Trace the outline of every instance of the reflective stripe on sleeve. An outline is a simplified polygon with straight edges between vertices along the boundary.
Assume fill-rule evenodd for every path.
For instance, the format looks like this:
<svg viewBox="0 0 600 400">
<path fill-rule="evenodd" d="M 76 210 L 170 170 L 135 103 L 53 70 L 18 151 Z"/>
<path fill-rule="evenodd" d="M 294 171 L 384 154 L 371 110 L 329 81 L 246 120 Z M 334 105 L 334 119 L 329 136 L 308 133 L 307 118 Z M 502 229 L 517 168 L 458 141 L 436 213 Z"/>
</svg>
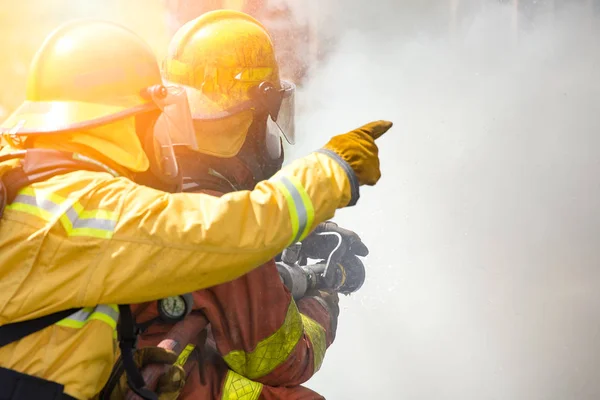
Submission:
<svg viewBox="0 0 600 400">
<path fill-rule="evenodd" d="M 229 370 L 225 378 L 223 385 L 221 400 L 258 400 L 264 386 L 261 383 L 253 381 L 233 371 Z"/>
<path fill-rule="evenodd" d="M 68 236 L 78 236 L 95 237 L 108 239 L 112 237 L 118 218 L 118 214 L 114 212 L 103 210 L 86 210 L 79 202 L 50 193 L 44 192 L 27 187 L 21 190 L 18 194 L 15 199 L 7 208 L 27 213 L 40 218 L 47 222 L 54 222 L 58 220 L 66 231 Z"/>
<path fill-rule="evenodd" d="M 292 240 L 290 244 L 296 243 L 304 238 L 309 232 L 314 220 L 314 208 L 311 200 L 301 183 L 295 177 L 280 175 L 276 175 L 274 180 L 272 181 L 284 196 L 286 200 L 289 210 L 292 228 Z"/>
<path fill-rule="evenodd" d="M 95 307 L 86 307 L 72 314 L 68 317 L 56 323 L 56 325 L 76 329 L 81 329 L 89 321 L 96 320 L 104 322 L 114 330 L 116 329 L 119 313 L 117 305 L 99 305 Z"/>
</svg>

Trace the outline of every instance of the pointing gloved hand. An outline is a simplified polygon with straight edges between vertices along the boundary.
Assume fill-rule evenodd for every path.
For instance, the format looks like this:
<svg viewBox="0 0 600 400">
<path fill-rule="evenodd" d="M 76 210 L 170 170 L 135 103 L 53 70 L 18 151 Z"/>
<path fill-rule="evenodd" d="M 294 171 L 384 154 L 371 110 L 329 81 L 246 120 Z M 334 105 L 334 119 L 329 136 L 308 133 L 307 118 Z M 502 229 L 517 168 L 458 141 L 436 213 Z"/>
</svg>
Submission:
<svg viewBox="0 0 600 400">
<path fill-rule="evenodd" d="M 354 255 L 364 257 L 368 255 L 369 251 L 367 247 L 362 241 L 358 234 L 350 230 L 340 227 L 335 222 L 327 221 L 318 225 L 313 232 L 306 237 L 302 242 L 302 252 L 304 256 L 314 259 L 327 259 L 338 243 L 338 238 L 334 236 L 324 235 L 318 235 L 318 233 L 327 232 L 335 232 L 341 235 L 344 244 L 348 251 Z"/>
<path fill-rule="evenodd" d="M 177 399 L 185 384 L 186 375 L 184 369 L 178 365 L 174 365 L 178 358 L 177 354 L 172 351 L 159 347 L 143 347 L 134 352 L 134 360 L 140 371 L 146 366 L 150 364 L 164 364 L 169 367 L 166 373 L 160 377 L 155 391 L 159 400 L 173 400 Z M 124 399 L 129 389 L 126 374 L 123 373 L 118 383 L 110 395 L 110 400 L 120 400 Z"/>
<path fill-rule="evenodd" d="M 361 127 L 344 134 L 335 136 L 324 146 L 324 149 L 330 150 L 339 155 L 342 159 L 348 163 L 355 173 L 360 185 L 375 185 L 381 176 L 378 154 L 378 148 L 375 141 L 392 127 L 392 122 L 381 120 L 369 123 Z"/>
</svg>

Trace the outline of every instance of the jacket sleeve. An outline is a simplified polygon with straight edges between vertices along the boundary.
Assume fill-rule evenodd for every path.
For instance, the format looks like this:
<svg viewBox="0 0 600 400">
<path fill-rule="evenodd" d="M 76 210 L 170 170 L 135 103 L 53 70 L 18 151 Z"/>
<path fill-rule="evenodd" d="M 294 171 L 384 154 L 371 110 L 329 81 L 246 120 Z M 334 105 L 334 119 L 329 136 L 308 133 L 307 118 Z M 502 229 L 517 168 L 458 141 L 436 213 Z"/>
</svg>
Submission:
<svg viewBox="0 0 600 400">
<path fill-rule="evenodd" d="M 206 288 L 237 278 L 265 262 L 291 243 L 303 238 L 319 223 L 333 216 L 335 210 L 352 202 L 351 193 L 355 190 L 345 165 L 339 160 L 321 153 L 313 153 L 281 170 L 272 179 L 258 183 L 254 190 L 229 193 L 221 197 L 195 193 L 169 194 L 138 185 L 131 185 L 121 207 L 121 213 L 113 235 L 95 261 L 94 270 L 84 295 L 83 304 L 136 303 Z"/>
<path fill-rule="evenodd" d="M 298 385 L 306 381 L 320 368 L 326 349 L 334 338 L 332 319 L 338 317 L 331 315 L 316 299 L 305 299 L 302 313 L 281 281 L 274 260 L 233 281 L 194 293 L 195 302 L 202 310 L 211 324 L 211 329 L 217 349 L 231 369 L 242 376 L 269 386 L 291 386 Z"/>
<path fill-rule="evenodd" d="M 0 256 L 6 300 L 0 322 L 29 319 L 74 307 L 94 307 L 100 304 L 135 304 L 210 287 L 237 278 L 272 258 L 292 242 L 302 238 L 320 222 L 332 217 L 336 209 L 348 205 L 353 199 L 353 179 L 340 161 L 328 155 L 316 152 L 289 165 L 270 179 L 257 184 L 254 190 L 229 193 L 221 197 L 195 193 L 169 194 L 136 184 L 124 178 L 107 178 L 108 174 L 85 171 L 74 172 L 30 185 L 19 192 L 16 199 L 6 208 L 0 227 L 3 251 Z"/>
</svg>

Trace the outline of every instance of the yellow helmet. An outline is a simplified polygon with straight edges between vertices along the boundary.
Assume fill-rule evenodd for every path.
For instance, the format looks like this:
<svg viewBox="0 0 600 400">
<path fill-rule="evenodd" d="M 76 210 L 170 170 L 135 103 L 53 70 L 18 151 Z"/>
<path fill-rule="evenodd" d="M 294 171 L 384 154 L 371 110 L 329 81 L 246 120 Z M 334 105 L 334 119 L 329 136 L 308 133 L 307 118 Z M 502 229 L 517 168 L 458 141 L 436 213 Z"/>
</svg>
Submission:
<svg viewBox="0 0 600 400">
<path fill-rule="evenodd" d="M 193 117 L 196 125 L 196 142 L 200 152 L 221 157 L 233 157 L 240 151 L 253 120 L 254 110 L 266 111 L 270 117 L 269 122 L 274 129 L 269 130 L 277 141 L 267 140 L 266 144 L 280 151 L 280 132 L 290 144 L 294 144 L 294 101 L 295 87 L 291 82 L 281 81 L 272 41 L 265 27 L 247 13 L 230 10 L 218 10 L 206 13 L 182 26 L 174 36 L 169 46 L 167 56 L 163 64 L 163 75 L 167 81 L 186 87 Z"/>
<path fill-rule="evenodd" d="M 160 152 L 172 153 L 172 139 L 192 144 L 193 130 L 189 113 L 185 92 L 182 88 L 163 86 L 159 65 L 150 47 L 137 35 L 123 26 L 105 21 L 89 20 L 78 20 L 61 25 L 48 36 L 34 57 L 29 71 L 25 101 L 11 116 L 0 125 L 3 137 L 10 141 L 18 141 L 19 136 L 41 136 L 80 132 L 82 136 L 87 136 L 87 147 L 94 147 L 104 139 L 111 141 L 106 148 L 121 155 L 128 152 L 147 152 L 147 143 L 141 143 L 136 136 L 135 123 L 130 117 L 150 111 L 156 111 L 160 116 L 153 126 L 153 146 L 159 145 Z M 102 129 L 129 118 L 131 128 L 116 138 L 110 137 L 110 129 Z M 173 173 L 177 170 L 172 154 L 162 154 L 171 163 L 166 169 Z M 130 169 L 137 170 L 129 165 L 125 166 Z M 147 137 L 140 135 L 145 142 Z"/>
</svg>

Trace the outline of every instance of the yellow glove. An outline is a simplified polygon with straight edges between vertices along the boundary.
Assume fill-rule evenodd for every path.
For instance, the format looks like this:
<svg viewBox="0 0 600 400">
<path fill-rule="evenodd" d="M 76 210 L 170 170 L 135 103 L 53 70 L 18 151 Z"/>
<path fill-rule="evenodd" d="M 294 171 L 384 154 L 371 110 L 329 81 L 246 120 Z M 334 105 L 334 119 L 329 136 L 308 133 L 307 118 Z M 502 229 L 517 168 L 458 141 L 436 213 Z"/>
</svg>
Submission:
<svg viewBox="0 0 600 400">
<path fill-rule="evenodd" d="M 332 151 L 340 156 L 343 160 L 347 162 L 356 174 L 359 184 L 372 186 L 378 181 L 381 176 L 378 154 L 378 148 L 375 141 L 392 127 L 392 122 L 382 120 L 369 123 L 361 127 L 344 134 L 334 136 L 323 148 Z"/>
<path fill-rule="evenodd" d="M 155 391 L 159 400 L 176 400 L 184 386 L 186 377 L 185 372 L 182 367 L 178 365 L 174 365 L 178 357 L 175 352 L 158 347 L 147 347 L 136 350 L 134 354 L 134 361 L 141 371 L 147 364 L 165 364 L 168 368 L 164 375 L 160 377 Z M 110 400 L 123 400 L 129 390 L 126 374 L 123 373 L 118 383 L 110 395 Z"/>
</svg>

